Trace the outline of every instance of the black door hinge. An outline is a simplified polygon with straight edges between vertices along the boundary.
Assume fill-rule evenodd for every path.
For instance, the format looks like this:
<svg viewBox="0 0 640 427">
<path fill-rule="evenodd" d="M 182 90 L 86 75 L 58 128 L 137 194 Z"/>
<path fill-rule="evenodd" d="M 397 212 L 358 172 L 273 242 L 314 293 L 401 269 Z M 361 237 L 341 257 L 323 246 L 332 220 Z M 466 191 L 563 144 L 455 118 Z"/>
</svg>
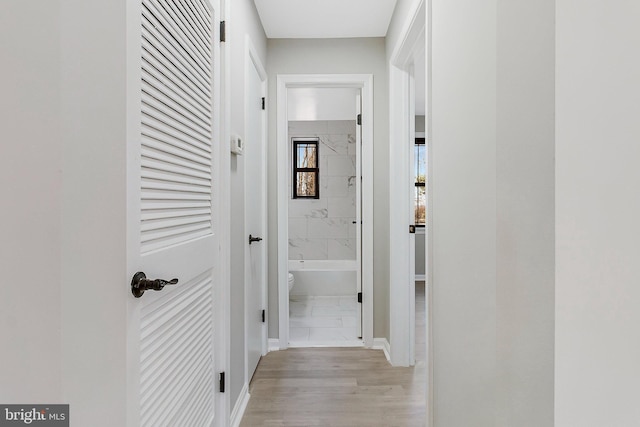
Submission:
<svg viewBox="0 0 640 427">
<path fill-rule="evenodd" d="M 362 292 L 359 292 L 357 296 L 358 303 L 362 303 Z"/>
<path fill-rule="evenodd" d="M 361 125 L 362 123 L 362 118 L 361 114 L 358 114 L 357 117 L 357 125 Z"/>
<path fill-rule="evenodd" d="M 219 389 L 220 393 L 224 393 L 225 391 L 225 372 L 221 372 L 219 375 Z"/>
<path fill-rule="evenodd" d="M 226 40 L 226 21 L 220 21 L 220 42 L 225 42 Z"/>
<path fill-rule="evenodd" d="M 416 229 L 415 225 L 409 225 L 409 233 L 411 234 L 415 234 L 416 230 Z"/>
<path fill-rule="evenodd" d="M 261 106 L 262 110 L 265 110 L 265 97 L 262 97 L 261 100 Z"/>
<path fill-rule="evenodd" d="M 263 309 L 261 315 L 262 323 L 265 323 L 266 319 L 266 310 Z"/>
</svg>

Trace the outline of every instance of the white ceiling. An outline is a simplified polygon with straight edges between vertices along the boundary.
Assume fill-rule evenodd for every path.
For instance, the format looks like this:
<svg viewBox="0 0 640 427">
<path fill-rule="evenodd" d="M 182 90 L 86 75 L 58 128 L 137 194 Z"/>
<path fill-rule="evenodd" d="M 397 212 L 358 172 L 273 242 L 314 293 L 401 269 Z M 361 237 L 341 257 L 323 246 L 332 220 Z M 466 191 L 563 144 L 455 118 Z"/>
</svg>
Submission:
<svg viewBox="0 0 640 427">
<path fill-rule="evenodd" d="M 382 37 L 386 35 L 390 20 L 394 10 L 396 0 L 254 0 L 265 31 L 268 38 L 339 38 L 362 37 Z"/>
</svg>

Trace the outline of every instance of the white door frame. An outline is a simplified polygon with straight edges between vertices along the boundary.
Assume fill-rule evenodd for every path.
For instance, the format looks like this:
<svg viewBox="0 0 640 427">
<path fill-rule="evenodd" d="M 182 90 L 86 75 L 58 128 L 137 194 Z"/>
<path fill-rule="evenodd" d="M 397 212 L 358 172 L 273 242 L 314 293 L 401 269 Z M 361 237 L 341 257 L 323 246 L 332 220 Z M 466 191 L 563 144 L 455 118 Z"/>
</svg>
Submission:
<svg viewBox="0 0 640 427">
<path fill-rule="evenodd" d="M 362 333 L 365 347 L 373 347 L 373 74 L 306 74 L 302 75 L 277 75 L 277 162 L 278 262 L 279 349 L 288 349 L 289 338 L 288 257 L 288 191 L 289 168 L 287 102 L 287 88 L 316 87 L 334 88 L 339 87 L 360 89 L 362 96 L 362 255 L 362 290 L 363 294 L 362 311 L 363 322 Z"/>
<path fill-rule="evenodd" d="M 409 211 L 411 204 L 408 187 L 412 173 L 409 169 L 412 145 L 412 122 L 413 100 L 410 92 L 412 79 L 411 68 L 416 52 L 425 49 L 426 12 L 425 1 L 422 0 L 406 24 L 401 37 L 396 45 L 390 58 L 389 70 L 390 82 L 390 161 L 390 234 L 393 238 L 390 243 L 390 361 L 395 366 L 410 366 L 415 358 L 411 331 L 415 329 L 415 295 L 412 291 L 416 285 L 412 282 L 415 272 L 411 270 L 412 265 L 410 261 L 412 250 L 409 229 L 411 213 Z"/>
<path fill-rule="evenodd" d="M 411 332 L 415 327 L 415 316 L 412 309 L 415 305 L 415 283 L 410 283 L 415 274 L 409 262 L 411 240 L 407 229 L 410 203 L 406 177 L 412 146 L 409 142 L 414 129 L 409 122 L 415 118 L 411 117 L 412 101 L 410 92 L 411 78 L 411 66 L 419 52 L 426 52 L 426 141 L 428 153 L 427 184 L 427 224 L 425 228 L 425 244 L 427 340 L 426 358 L 427 370 L 427 426 L 433 426 L 433 356 L 432 333 L 432 278 L 433 212 L 432 198 L 433 190 L 432 169 L 433 159 L 431 145 L 432 140 L 431 117 L 431 0 L 420 0 L 404 24 L 398 41 L 392 50 L 389 66 L 390 104 L 390 193 L 390 235 L 394 237 L 390 244 L 390 360 L 394 366 L 408 366 L 415 358 Z"/>
<path fill-rule="evenodd" d="M 252 67 L 256 70 L 262 83 L 262 96 L 266 97 L 267 87 L 267 74 L 256 49 L 249 35 L 245 35 L 245 111 L 244 136 L 248 135 L 248 128 L 251 124 L 246 122 L 248 102 L 256 101 L 247 99 L 247 85 L 249 73 Z M 263 172 L 262 181 L 259 185 L 263 195 L 262 204 L 258 207 L 262 213 L 262 231 L 263 245 L 268 244 L 267 197 L 268 192 L 267 183 L 267 152 L 266 148 L 267 142 L 267 111 L 265 102 L 265 109 L 263 115 L 260 147 L 261 151 Z M 250 254 L 248 249 L 245 253 L 245 296 L 244 309 L 245 315 L 244 340 L 245 384 L 252 380 L 249 374 L 248 357 L 247 327 L 250 315 L 248 308 L 249 300 L 247 296 L 251 279 L 250 271 L 248 267 Z M 262 261 L 263 269 L 263 284 L 260 297 L 262 307 L 266 309 L 268 274 L 268 267 L 267 250 L 265 249 Z M 262 355 L 267 355 L 267 341 L 268 321 L 265 317 L 265 322 L 262 326 L 261 341 Z M 246 213 L 249 205 L 247 201 L 247 169 L 245 168 L 244 190 L 245 198 L 245 211 L 244 230 L 247 231 L 247 224 Z"/>
</svg>

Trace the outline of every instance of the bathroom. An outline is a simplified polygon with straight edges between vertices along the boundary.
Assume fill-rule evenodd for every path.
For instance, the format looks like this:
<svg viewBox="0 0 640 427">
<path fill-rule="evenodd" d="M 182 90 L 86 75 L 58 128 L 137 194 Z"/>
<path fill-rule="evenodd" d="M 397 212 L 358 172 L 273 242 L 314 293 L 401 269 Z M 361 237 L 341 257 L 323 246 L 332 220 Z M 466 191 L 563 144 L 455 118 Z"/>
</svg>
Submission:
<svg viewBox="0 0 640 427">
<path fill-rule="evenodd" d="M 289 299 L 289 347 L 323 346 L 362 346 L 362 310 L 358 299 L 360 276 L 361 238 L 360 225 L 361 197 L 360 166 L 361 148 L 359 127 L 357 123 L 359 90 L 351 88 L 296 88 L 288 90 L 288 141 L 289 161 L 288 235 Z"/>
</svg>

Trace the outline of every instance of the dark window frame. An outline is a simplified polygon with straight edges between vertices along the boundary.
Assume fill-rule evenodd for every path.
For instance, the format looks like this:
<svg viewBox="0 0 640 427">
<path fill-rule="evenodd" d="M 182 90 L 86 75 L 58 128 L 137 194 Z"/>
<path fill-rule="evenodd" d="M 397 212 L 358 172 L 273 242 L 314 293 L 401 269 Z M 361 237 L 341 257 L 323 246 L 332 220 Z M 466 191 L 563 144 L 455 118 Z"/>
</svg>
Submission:
<svg viewBox="0 0 640 427">
<path fill-rule="evenodd" d="M 292 158 L 293 162 L 292 167 L 293 173 L 292 180 L 292 199 L 320 199 L 319 166 L 319 138 L 292 138 L 292 142 L 293 154 Z M 298 145 L 314 145 L 316 154 L 316 168 L 302 168 L 298 167 Z M 309 173 L 315 173 L 315 194 L 310 196 L 302 196 L 297 194 L 298 180 L 298 173 L 302 172 Z"/>
<path fill-rule="evenodd" d="M 422 137 L 420 138 L 416 137 L 414 143 L 414 150 L 416 145 L 426 145 L 426 138 Z M 415 187 L 425 187 L 427 183 L 423 182 L 418 182 L 417 179 L 418 175 L 416 170 L 415 180 L 416 178 Z M 424 228 L 427 224 L 415 224 L 416 227 L 420 228 Z M 417 210 L 417 205 L 413 208 Z M 415 216 L 415 211 L 414 213 L 414 218 Z"/>
</svg>

